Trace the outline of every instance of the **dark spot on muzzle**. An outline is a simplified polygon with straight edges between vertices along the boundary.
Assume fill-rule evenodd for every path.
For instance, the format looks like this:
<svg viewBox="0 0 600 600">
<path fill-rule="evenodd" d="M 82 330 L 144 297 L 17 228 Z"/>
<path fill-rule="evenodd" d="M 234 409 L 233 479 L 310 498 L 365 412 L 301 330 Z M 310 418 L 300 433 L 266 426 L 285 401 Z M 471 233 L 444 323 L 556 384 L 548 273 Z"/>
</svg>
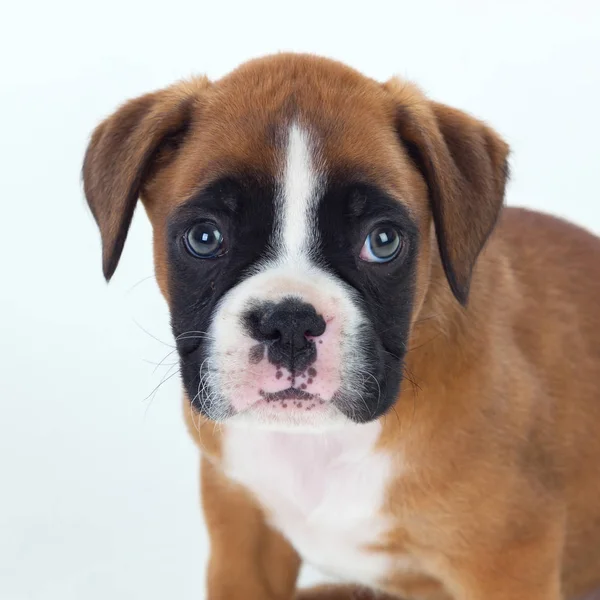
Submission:
<svg viewBox="0 0 600 600">
<path fill-rule="evenodd" d="M 265 352 L 265 348 L 263 344 L 257 344 L 250 349 L 249 354 L 249 360 L 251 364 L 258 364 L 263 360 Z"/>
</svg>

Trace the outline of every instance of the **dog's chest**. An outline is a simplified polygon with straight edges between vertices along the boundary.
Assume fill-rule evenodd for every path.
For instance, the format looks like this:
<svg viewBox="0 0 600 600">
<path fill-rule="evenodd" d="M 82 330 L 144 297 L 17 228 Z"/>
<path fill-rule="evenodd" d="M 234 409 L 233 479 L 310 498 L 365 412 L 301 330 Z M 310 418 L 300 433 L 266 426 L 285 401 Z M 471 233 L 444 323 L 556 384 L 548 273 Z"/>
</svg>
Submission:
<svg viewBox="0 0 600 600">
<path fill-rule="evenodd" d="M 377 422 L 326 433 L 289 433 L 229 428 L 224 435 L 224 467 L 227 474 L 250 490 L 264 508 L 271 524 L 282 532 L 306 561 L 333 575 L 366 584 L 374 583 L 387 574 L 391 566 L 391 556 L 367 547 L 380 543 L 389 526 L 381 510 L 385 501 L 386 489 L 392 474 L 392 458 L 374 447 L 380 430 Z"/>
</svg>

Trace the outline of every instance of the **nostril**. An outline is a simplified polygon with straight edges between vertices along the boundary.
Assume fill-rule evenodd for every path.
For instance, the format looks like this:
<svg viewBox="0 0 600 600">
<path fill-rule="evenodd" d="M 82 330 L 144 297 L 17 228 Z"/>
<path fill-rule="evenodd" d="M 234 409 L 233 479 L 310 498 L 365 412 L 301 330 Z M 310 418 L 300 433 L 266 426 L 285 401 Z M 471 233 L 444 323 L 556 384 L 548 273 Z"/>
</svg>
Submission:
<svg viewBox="0 0 600 600">
<path fill-rule="evenodd" d="M 309 328 L 311 329 L 307 329 L 304 333 L 305 338 L 312 338 L 321 336 L 324 332 L 324 329 L 322 330 L 318 328 Z"/>
<path fill-rule="evenodd" d="M 309 325 L 305 332 L 305 337 L 318 337 L 322 335 L 325 331 L 326 327 L 326 323 L 324 319 L 319 315 L 314 315 L 311 320 L 312 321 Z"/>
<path fill-rule="evenodd" d="M 262 336 L 265 341 L 277 341 L 277 340 L 281 339 L 281 332 L 277 330 L 271 330 L 267 331 L 261 330 Z"/>
<path fill-rule="evenodd" d="M 260 337 L 265 341 L 274 341 L 280 339 L 282 335 L 280 328 L 274 325 L 267 320 L 262 322 L 258 326 L 258 332 L 260 333 Z"/>
</svg>

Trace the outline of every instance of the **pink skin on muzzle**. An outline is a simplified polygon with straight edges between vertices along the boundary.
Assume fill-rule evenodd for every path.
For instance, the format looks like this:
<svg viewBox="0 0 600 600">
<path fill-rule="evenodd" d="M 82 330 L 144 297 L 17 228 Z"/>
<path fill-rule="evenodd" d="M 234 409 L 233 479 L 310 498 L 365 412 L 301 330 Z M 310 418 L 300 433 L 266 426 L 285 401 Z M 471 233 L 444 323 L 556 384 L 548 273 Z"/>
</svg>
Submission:
<svg viewBox="0 0 600 600">
<path fill-rule="evenodd" d="M 317 411 L 331 401 L 341 382 L 341 356 L 340 349 L 342 332 L 340 320 L 330 316 L 323 315 L 326 322 L 325 332 L 321 336 L 308 338 L 315 343 L 317 351 L 317 359 L 302 372 L 293 375 L 287 368 L 272 364 L 269 360 L 266 344 L 253 344 L 247 354 L 243 370 L 236 379 L 235 394 L 231 401 L 232 406 L 237 413 L 252 408 L 271 408 L 278 411 L 285 410 Z"/>
</svg>

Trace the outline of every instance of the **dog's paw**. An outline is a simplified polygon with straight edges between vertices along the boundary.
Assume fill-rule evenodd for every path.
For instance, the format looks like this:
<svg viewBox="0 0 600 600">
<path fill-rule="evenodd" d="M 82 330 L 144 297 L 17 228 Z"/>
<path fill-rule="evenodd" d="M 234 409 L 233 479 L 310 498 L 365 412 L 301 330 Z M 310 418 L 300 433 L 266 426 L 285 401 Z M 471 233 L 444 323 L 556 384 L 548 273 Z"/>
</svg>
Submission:
<svg viewBox="0 0 600 600">
<path fill-rule="evenodd" d="M 369 589 L 361 587 L 348 585 L 325 585 L 298 591 L 294 600 L 400 600 L 387 595 L 385 595 Z"/>
</svg>

